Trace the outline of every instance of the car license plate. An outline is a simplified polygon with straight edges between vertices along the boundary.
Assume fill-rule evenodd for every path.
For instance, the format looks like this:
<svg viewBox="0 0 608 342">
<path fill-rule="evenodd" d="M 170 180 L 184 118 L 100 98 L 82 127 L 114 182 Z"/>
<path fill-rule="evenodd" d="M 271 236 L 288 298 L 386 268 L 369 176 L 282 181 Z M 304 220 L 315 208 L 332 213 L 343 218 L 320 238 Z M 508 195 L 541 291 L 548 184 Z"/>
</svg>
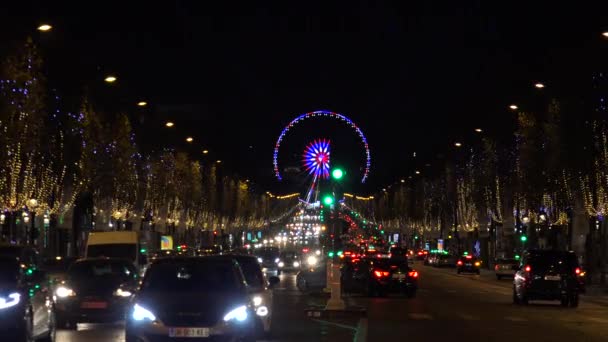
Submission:
<svg viewBox="0 0 608 342">
<path fill-rule="evenodd" d="M 401 274 L 397 273 L 398 274 L 393 274 L 392 277 L 394 279 L 405 279 L 405 274 Z"/>
<path fill-rule="evenodd" d="M 174 328 L 169 328 L 169 337 L 183 337 L 190 338 L 209 337 L 209 328 L 187 328 L 178 327 Z"/>
<path fill-rule="evenodd" d="M 469 266 L 469 267 L 473 265 L 469 263 L 466 263 L 465 266 Z"/>
<path fill-rule="evenodd" d="M 561 280 L 561 276 L 557 275 L 552 275 L 554 276 L 548 275 L 544 277 L 545 280 L 552 281 L 559 281 Z"/>
<path fill-rule="evenodd" d="M 81 308 L 88 309 L 104 309 L 108 307 L 107 302 L 82 302 L 81 304 Z"/>
</svg>

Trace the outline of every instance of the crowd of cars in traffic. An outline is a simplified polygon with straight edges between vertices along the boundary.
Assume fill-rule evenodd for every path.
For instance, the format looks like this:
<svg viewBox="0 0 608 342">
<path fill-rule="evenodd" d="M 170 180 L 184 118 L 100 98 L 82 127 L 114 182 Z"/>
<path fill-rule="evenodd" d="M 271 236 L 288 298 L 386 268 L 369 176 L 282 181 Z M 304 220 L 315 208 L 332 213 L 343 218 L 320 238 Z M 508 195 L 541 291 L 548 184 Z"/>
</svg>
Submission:
<svg viewBox="0 0 608 342">
<path fill-rule="evenodd" d="M 173 340 L 181 338 L 208 338 L 234 340 L 253 340 L 272 331 L 273 289 L 283 272 L 296 272 L 296 285 L 303 293 L 327 288 L 328 264 L 339 264 L 342 293 L 356 293 L 368 296 L 385 296 L 392 293 L 399 293 L 411 298 L 416 296 L 420 274 L 413 267 L 414 258 L 436 267 L 454 267 L 457 273 L 481 274 L 483 262 L 474 255 L 453 256 L 446 253 L 414 252 L 395 245 L 387 249 L 354 247 L 347 248 L 334 257 L 315 249 L 308 248 L 283 250 L 273 246 L 252 249 L 244 248 L 227 252 L 212 246 L 191 250 L 149 252 L 144 274 L 130 259 L 97 256 L 79 259 L 58 256 L 40 260 L 37 252 L 29 246 L 5 245 L 0 248 L 0 333 L 14 341 L 53 341 L 56 329 L 76 329 L 78 323 L 125 321 L 125 338 L 127 342 Z M 584 292 L 584 274 L 573 252 L 530 250 L 520 259 L 497 259 L 492 266 L 497 279 L 513 278 L 513 304 L 526 304 L 531 300 L 558 300 L 565 307 L 578 307 L 580 293 Z"/>
</svg>

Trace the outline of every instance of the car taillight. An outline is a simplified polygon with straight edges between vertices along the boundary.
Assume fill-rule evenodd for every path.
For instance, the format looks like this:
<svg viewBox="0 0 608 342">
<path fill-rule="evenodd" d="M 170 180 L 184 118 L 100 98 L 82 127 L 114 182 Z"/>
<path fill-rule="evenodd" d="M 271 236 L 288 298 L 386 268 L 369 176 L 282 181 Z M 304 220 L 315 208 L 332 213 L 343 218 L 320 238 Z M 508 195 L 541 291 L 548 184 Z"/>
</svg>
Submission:
<svg viewBox="0 0 608 342">
<path fill-rule="evenodd" d="M 419 275 L 417 271 L 411 271 L 407 273 L 409 274 L 408 275 L 413 278 L 418 278 Z"/>
<path fill-rule="evenodd" d="M 499 269 L 499 265 L 495 265 L 495 271 L 498 271 Z"/>
<path fill-rule="evenodd" d="M 575 267 L 575 273 L 576 275 L 580 275 L 581 274 L 581 270 L 578 266 L 576 269 Z"/>
<path fill-rule="evenodd" d="M 352 258 L 354 259 L 351 259 L 352 263 L 358 262 L 360 259 L 356 258 Z"/>
<path fill-rule="evenodd" d="M 527 265 L 524 267 L 525 272 L 526 271 L 527 272 L 531 272 L 531 266 Z"/>
<path fill-rule="evenodd" d="M 390 272 L 386 271 L 375 270 L 374 273 L 374 274 L 377 278 L 388 277 L 390 274 Z"/>
<path fill-rule="evenodd" d="M 457 263 L 457 265 L 461 266 L 462 264 L 463 266 L 463 263 L 460 259 Z"/>
<path fill-rule="evenodd" d="M 399 267 L 395 265 L 393 265 L 389 268 L 393 269 L 397 269 Z"/>
</svg>

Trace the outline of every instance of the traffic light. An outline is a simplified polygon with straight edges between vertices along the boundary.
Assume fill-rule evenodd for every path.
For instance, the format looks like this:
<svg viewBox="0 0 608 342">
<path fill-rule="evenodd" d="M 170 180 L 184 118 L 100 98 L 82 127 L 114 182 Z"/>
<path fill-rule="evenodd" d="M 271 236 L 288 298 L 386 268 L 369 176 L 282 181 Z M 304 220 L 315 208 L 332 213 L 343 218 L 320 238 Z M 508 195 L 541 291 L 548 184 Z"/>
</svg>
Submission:
<svg viewBox="0 0 608 342">
<path fill-rule="evenodd" d="M 522 235 L 520 238 L 521 242 L 525 242 L 527 241 L 527 237 L 526 235 Z"/>
<path fill-rule="evenodd" d="M 330 206 L 334 203 L 334 199 L 332 195 L 325 195 L 323 198 L 323 203 L 326 205 Z"/>
<path fill-rule="evenodd" d="M 336 168 L 332 170 L 332 178 L 336 180 L 338 180 L 342 179 L 344 175 L 344 171 L 343 170 L 339 168 Z"/>
</svg>

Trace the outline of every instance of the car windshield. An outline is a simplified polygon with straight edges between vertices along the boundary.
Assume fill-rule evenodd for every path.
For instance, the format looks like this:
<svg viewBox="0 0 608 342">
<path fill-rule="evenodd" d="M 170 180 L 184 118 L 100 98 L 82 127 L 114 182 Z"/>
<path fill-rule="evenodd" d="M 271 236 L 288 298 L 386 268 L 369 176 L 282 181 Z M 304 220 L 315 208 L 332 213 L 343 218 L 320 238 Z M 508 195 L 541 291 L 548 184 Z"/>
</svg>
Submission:
<svg viewBox="0 0 608 342">
<path fill-rule="evenodd" d="M 249 286 L 257 288 L 264 287 L 264 281 L 263 274 L 261 270 L 259 262 L 255 258 L 249 257 L 243 258 L 237 258 L 240 265 L 246 281 Z"/>
<path fill-rule="evenodd" d="M 216 260 L 181 261 L 167 260 L 167 262 L 154 263 L 147 272 L 142 288 L 149 291 L 174 292 L 191 292 L 210 291 L 227 292 L 236 290 L 240 287 L 239 278 L 234 267 L 233 261 L 229 260 L 224 261 Z"/>
<path fill-rule="evenodd" d="M 85 261 L 77 262 L 72 265 L 68 271 L 68 278 L 80 280 L 89 279 L 87 280 L 103 278 L 122 278 L 126 280 L 135 276 L 137 272 L 132 264 L 128 261 L 116 260 L 89 260 Z"/>
<path fill-rule="evenodd" d="M 269 248 L 265 248 L 260 250 L 256 253 L 256 254 L 264 258 L 275 258 L 279 256 L 279 252 L 278 249 Z"/>
<path fill-rule="evenodd" d="M 544 254 L 531 255 L 526 262 L 527 264 L 531 266 L 534 272 L 543 272 L 551 270 L 562 272 L 568 272 L 574 270 L 578 265 L 576 258 L 573 254 L 559 253 L 542 253 Z"/>
<path fill-rule="evenodd" d="M 19 263 L 16 259 L 8 258 L 2 258 L 0 261 L 0 284 L 7 284 L 12 285 L 16 284 L 19 276 L 20 268 Z"/>
<path fill-rule="evenodd" d="M 100 257 L 121 258 L 129 260 L 135 263 L 137 252 L 137 246 L 134 244 L 101 244 L 97 245 L 89 245 L 87 248 L 87 257 L 91 258 Z"/>
</svg>

